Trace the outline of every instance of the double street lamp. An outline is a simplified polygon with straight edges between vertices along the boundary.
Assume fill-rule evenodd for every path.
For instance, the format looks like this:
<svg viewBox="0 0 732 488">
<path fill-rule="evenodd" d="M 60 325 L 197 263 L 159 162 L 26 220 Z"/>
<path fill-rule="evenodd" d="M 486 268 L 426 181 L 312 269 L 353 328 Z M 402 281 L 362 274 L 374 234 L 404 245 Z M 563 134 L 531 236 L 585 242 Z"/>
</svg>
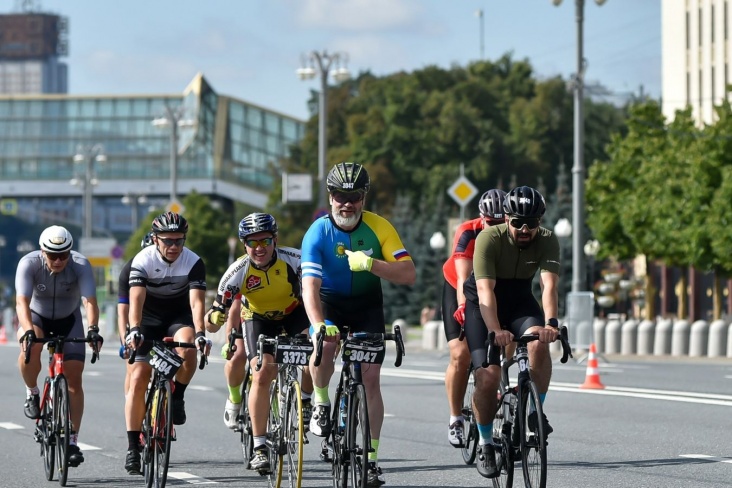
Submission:
<svg viewBox="0 0 732 488">
<path fill-rule="evenodd" d="M 138 209 L 139 205 L 144 205 L 148 202 L 146 194 L 128 193 L 121 198 L 121 203 L 130 206 L 131 210 L 131 229 L 133 233 L 136 230 L 138 226 L 139 213 Z"/>
<path fill-rule="evenodd" d="M 346 65 L 348 61 L 348 54 L 341 52 L 332 53 L 313 51 L 303 58 L 302 66 L 295 71 L 300 80 L 309 80 L 315 78 L 316 74 L 320 74 L 321 88 L 319 98 L 319 124 L 318 147 L 318 209 L 327 208 L 327 195 L 325 174 L 326 170 L 327 140 L 327 102 L 328 76 L 332 75 L 336 82 L 342 82 L 350 79 L 351 75 Z"/>
<path fill-rule="evenodd" d="M 583 29 L 585 0 L 575 0 L 575 10 L 577 34 L 577 50 L 576 54 L 577 70 L 573 80 L 574 98 L 574 163 L 572 168 L 573 186 L 572 213 L 574 232 L 572 236 L 572 258 L 573 273 L 571 290 L 575 293 L 586 289 L 584 270 L 583 248 L 584 220 L 584 180 L 585 176 L 584 157 L 584 120 L 583 105 L 584 77 L 586 65 L 583 53 Z M 555 6 L 559 6 L 563 0 L 551 0 Z M 603 5 L 606 0 L 594 0 L 597 5 Z"/>
<path fill-rule="evenodd" d="M 108 159 L 104 153 L 104 147 L 100 144 L 94 144 L 92 145 L 81 145 L 77 147 L 77 153 L 72 157 L 75 164 L 85 163 L 82 177 L 76 176 L 70 181 L 70 184 L 82 187 L 83 191 L 84 222 L 83 237 L 88 238 L 92 238 L 92 228 L 93 224 L 92 213 L 93 186 L 97 185 L 98 181 L 94 172 L 94 162 L 103 163 Z"/>
</svg>

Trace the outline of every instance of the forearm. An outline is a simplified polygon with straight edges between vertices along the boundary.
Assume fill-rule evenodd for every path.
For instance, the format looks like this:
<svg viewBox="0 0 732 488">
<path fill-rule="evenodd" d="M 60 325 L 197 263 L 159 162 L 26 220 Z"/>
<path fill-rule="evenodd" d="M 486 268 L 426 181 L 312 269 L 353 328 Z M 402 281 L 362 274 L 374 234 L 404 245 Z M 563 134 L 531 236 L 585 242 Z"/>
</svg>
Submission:
<svg viewBox="0 0 732 488">
<path fill-rule="evenodd" d="M 99 322 L 99 308 L 97 302 L 95 298 L 86 299 L 85 306 L 88 323 L 88 326 L 98 326 Z"/>
<path fill-rule="evenodd" d="M 120 338 L 123 339 L 126 337 L 127 330 L 127 326 L 129 322 L 129 305 L 121 303 L 117 305 L 118 323 L 118 333 Z"/>
<path fill-rule="evenodd" d="M 548 319 L 553 318 L 557 318 L 558 308 L 558 294 L 557 289 L 553 287 L 545 286 L 542 292 L 542 301 L 545 323 Z"/>
<path fill-rule="evenodd" d="M 303 278 L 303 288 L 302 299 L 306 312 L 311 324 L 322 322 L 324 322 L 324 315 L 322 309 L 322 305 L 319 294 L 320 286 L 320 280 L 317 280 L 317 285 L 315 282 L 315 278 Z"/>
<path fill-rule="evenodd" d="M 200 332 L 205 333 L 206 332 L 204 319 L 205 311 L 204 292 L 197 290 L 195 292 L 191 292 L 191 308 L 194 328 L 197 333 Z"/>
<path fill-rule="evenodd" d="M 402 285 L 413 285 L 416 280 L 416 270 L 413 261 L 409 260 L 393 262 L 388 262 L 374 259 L 372 263 L 371 272 L 377 276 L 392 283 Z"/>
<path fill-rule="evenodd" d="M 17 296 L 16 299 L 16 314 L 17 314 L 20 327 L 25 331 L 32 329 L 32 317 L 29 305 L 31 304 L 29 298 L 22 296 Z"/>
</svg>

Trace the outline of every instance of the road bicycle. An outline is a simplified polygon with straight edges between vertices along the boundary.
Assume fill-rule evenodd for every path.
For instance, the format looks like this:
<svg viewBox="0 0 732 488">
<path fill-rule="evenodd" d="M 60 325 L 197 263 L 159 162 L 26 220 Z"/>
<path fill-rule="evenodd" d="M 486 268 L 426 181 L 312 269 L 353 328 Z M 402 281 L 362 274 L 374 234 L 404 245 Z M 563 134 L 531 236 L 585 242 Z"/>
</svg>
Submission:
<svg viewBox="0 0 732 488">
<path fill-rule="evenodd" d="M 269 484 L 272 488 L 280 488 L 283 478 L 283 468 L 287 464 L 287 479 L 289 488 L 300 488 L 302 481 L 303 449 L 307 442 L 302 411 L 302 393 L 298 377 L 300 370 L 306 366 L 314 349 L 311 339 L 306 334 L 299 334 L 292 337 L 285 335 L 270 337 L 261 334 L 258 338 L 256 372 L 262 368 L 262 355 L 266 352 L 272 352 L 277 370 L 277 377 L 272 383 L 269 394 L 270 404 L 267 426 L 267 444 L 271 469 L 267 473 Z"/>
<path fill-rule="evenodd" d="M 56 467 L 58 474 L 58 481 L 61 486 L 66 486 L 68 477 L 69 459 L 68 451 L 70 436 L 75 430 L 70 417 L 69 394 L 68 384 L 64 371 L 64 343 L 92 343 L 93 349 L 91 361 L 94 364 L 99 357 L 99 345 L 88 338 L 71 338 L 63 336 L 57 336 L 37 338 L 27 333 L 20 340 L 23 345 L 25 353 L 25 364 L 29 363 L 32 343 L 46 343 L 49 354 L 48 375 L 45 379 L 39 405 L 40 409 L 40 415 L 36 422 L 34 438 L 40 445 L 44 464 L 46 479 L 52 482 Z"/>
<path fill-rule="evenodd" d="M 470 465 L 474 463 L 476 457 L 479 438 L 477 427 L 477 421 L 473 409 L 472 403 L 473 393 L 475 388 L 474 375 L 474 368 L 471 362 L 467 372 L 468 380 L 464 397 L 463 405 L 461 410 L 464 420 L 464 442 L 461 451 L 462 457 L 465 464 Z"/>
<path fill-rule="evenodd" d="M 525 488 L 545 488 L 547 476 L 546 434 L 544 430 L 544 416 L 538 390 L 529 373 L 530 366 L 527 344 L 539 339 L 538 334 L 526 334 L 515 338 L 516 348 L 513 357 L 506 357 L 504 347 L 501 352 L 501 364 L 500 397 L 493 423 L 493 442 L 496 455 L 496 467 L 500 475 L 492 480 L 494 488 L 511 488 L 513 483 L 514 463 L 520 456 Z M 561 363 L 565 363 L 572 355 L 566 326 L 560 326 L 559 337 L 563 352 Z M 509 368 L 516 363 L 519 369 L 516 387 L 510 384 Z M 487 358 L 489 357 L 495 333 L 491 331 L 486 342 Z M 487 359 L 482 366 L 488 367 Z"/>
<path fill-rule="evenodd" d="M 343 363 L 333 405 L 331 423 L 332 428 L 329 436 L 324 439 L 320 458 L 332 463 L 333 488 L 345 488 L 349 485 L 354 488 L 365 488 L 367 482 L 368 454 L 371 449 L 371 441 L 366 392 L 362 379 L 361 364 L 382 364 L 385 356 L 385 341 L 394 341 L 396 345 L 396 355 L 395 366 L 399 367 L 405 354 L 404 344 L 399 326 L 395 325 L 392 333 L 377 333 L 357 332 L 349 334 L 347 327 L 340 327 L 341 333 L 340 349 Z M 315 366 L 319 365 L 321 352 L 319 349 L 316 353 Z M 319 338 L 325 335 L 324 326 L 319 333 Z"/>
<path fill-rule="evenodd" d="M 251 419 L 249 412 L 248 401 L 250 393 L 252 381 L 252 375 L 250 362 L 246 360 L 244 381 L 241 388 L 241 404 L 240 411 L 237 417 L 237 427 L 233 430 L 240 433 L 240 439 L 242 450 L 244 465 L 247 470 L 251 469 L 251 460 L 253 453 L 253 439 Z M 230 359 L 238 347 L 235 343 L 236 339 L 243 339 L 244 335 L 232 328 L 229 334 L 228 345 L 229 355 L 227 359 Z"/>
<path fill-rule="evenodd" d="M 178 348 L 198 348 L 201 353 L 198 368 L 203 369 L 208 361 L 205 353 L 196 343 L 179 342 L 167 337 L 162 340 L 143 340 L 142 343 L 151 344 L 150 357 L 149 362 L 152 367 L 152 374 L 146 391 L 145 402 L 145 411 L 140 438 L 142 448 L 141 455 L 141 460 L 146 487 L 164 488 L 166 484 L 170 457 L 171 441 L 176 440 L 173 424 L 172 397 L 175 375 L 183 363 L 183 359 L 173 349 Z M 128 360 L 129 364 L 133 364 L 138 351 L 134 348 Z"/>
</svg>

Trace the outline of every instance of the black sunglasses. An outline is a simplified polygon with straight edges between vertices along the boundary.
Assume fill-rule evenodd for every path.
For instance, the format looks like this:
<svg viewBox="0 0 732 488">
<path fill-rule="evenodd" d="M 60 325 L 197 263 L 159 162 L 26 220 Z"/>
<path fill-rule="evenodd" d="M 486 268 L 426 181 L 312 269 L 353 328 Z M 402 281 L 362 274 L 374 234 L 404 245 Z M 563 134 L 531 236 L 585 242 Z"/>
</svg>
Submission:
<svg viewBox="0 0 732 488">
<path fill-rule="evenodd" d="M 65 261 L 70 257 L 70 253 L 71 252 L 67 251 L 66 252 L 56 253 L 49 252 L 45 252 L 46 256 L 48 257 L 50 261 Z"/>
<path fill-rule="evenodd" d="M 179 238 L 175 239 L 167 238 L 158 238 L 158 240 L 168 247 L 176 246 L 179 247 L 183 246 L 186 240 L 186 238 Z"/>
<path fill-rule="evenodd" d="M 352 203 L 356 203 L 362 201 L 364 197 L 364 193 L 356 191 L 358 192 L 351 192 L 347 193 L 339 192 L 335 192 L 331 193 L 332 198 L 339 204 Z"/>
<path fill-rule="evenodd" d="M 529 230 L 533 230 L 539 227 L 540 223 L 540 218 L 522 218 L 516 217 L 518 218 L 513 218 L 509 219 L 510 225 L 516 229 L 521 229 L 524 225 L 528 227 Z"/>
</svg>

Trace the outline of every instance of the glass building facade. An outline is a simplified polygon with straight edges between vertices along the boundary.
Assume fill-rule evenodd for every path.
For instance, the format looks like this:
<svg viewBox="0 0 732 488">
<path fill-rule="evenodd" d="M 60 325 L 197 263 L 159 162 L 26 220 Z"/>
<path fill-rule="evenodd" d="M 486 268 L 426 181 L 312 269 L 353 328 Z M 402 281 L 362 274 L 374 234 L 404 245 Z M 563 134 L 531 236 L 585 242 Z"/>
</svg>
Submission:
<svg viewBox="0 0 732 488">
<path fill-rule="evenodd" d="M 82 206 L 83 183 L 88 180 L 84 159 L 75 162 L 74 155 L 98 144 L 107 161 L 91 163 L 94 205 L 93 220 L 94 234 L 125 233 L 132 230 L 140 216 L 147 214 L 147 204 L 162 206 L 169 202 L 172 185 L 171 174 L 176 174 L 176 195 L 180 197 L 193 190 L 219 198 L 243 202 L 261 209 L 274 185 L 279 183 L 277 168 L 281 159 L 288 156 L 290 147 L 303 137 L 305 122 L 237 99 L 217 94 L 199 73 L 181 95 L 90 96 L 40 95 L 0 96 L 0 197 L 3 209 L 12 209 L 21 217 L 32 222 L 83 223 Z M 173 112 L 177 121 L 177 170 L 172 172 L 171 146 L 173 139 L 170 125 L 152 124 L 153 120 L 164 117 Z"/>
</svg>

